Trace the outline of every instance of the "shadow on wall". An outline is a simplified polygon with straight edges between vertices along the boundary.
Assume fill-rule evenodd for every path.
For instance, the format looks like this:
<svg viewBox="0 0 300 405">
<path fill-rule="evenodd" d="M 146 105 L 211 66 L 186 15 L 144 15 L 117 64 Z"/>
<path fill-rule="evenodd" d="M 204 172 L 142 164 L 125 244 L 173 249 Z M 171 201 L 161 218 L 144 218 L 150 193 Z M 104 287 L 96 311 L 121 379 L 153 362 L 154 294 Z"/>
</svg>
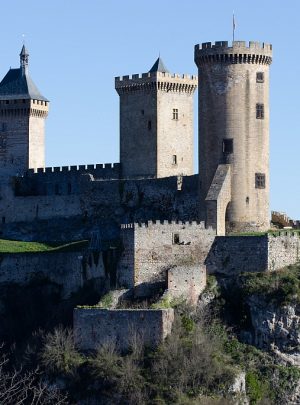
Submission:
<svg viewBox="0 0 300 405">
<path fill-rule="evenodd" d="M 210 249 L 205 262 L 207 270 L 207 274 L 222 274 L 229 275 L 238 274 L 244 272 L 259 272 L 268 270 L 268 240 L 267 236 L 229 236 L 227 237 L 217 236 L 214 241 Z"/>
</svg>

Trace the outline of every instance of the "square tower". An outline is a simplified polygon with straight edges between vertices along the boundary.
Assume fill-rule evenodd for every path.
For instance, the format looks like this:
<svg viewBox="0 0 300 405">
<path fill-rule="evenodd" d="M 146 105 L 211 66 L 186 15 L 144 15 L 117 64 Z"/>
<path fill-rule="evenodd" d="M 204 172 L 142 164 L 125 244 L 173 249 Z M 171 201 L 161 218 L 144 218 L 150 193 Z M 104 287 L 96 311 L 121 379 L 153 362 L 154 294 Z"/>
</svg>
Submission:
<svg viewBox="0 0 300 405">
<path fill-rule="evenodd" d="M 193 175 L 193 95 L 197 86 L 197 76 L 170 74 L 159 57 L 148 73 L 119 77 L 115 78 L 115 87 L 120 97 L 120 160 L 123 177 L 136 177 L 141 176 L 154 178 L 181 175 Z"/>
<path fill-rule="evenodd" d="M 42 96 L 30 77 L 28 70 L 28 61 L 29 55 L 24 45 L 20 54 L 20 68 L 16 69 L 10 69 L 0 84 L 0 172 L 1 176 L 20 175 L 30 168 L 37 168 L 45 166 L 45 120 L 48 114 L 48 100 Z"/>
</svg>

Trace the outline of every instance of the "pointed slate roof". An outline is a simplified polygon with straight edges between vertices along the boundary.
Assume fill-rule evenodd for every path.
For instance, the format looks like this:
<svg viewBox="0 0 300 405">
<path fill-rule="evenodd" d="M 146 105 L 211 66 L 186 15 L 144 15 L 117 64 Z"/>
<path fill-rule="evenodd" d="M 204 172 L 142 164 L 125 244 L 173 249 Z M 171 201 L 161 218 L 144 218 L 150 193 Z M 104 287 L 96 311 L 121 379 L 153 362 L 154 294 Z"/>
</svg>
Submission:
<svg viewBox="0 0 300 405">
<path fill-rule="evenodd" d="M 155 62 L 151 69 L 150 68 L 149 73 L 154 72 L 162 72 L 169 73 L 168 69 L 165 66 L 161 58 L 159 57 Z"/>
<path fill-rule="evenodd" d="M 16 69 L 10 69 L 3 79 L 0 84 L 0 100 L 15 99 L 32 99 L 44 101 L 48 101 L 40 92 L 32 80 L 29 74 L 27 69 L 23 70 L 21 65 L 21 67 Z M 29 55 L 24 45 L 23 46 L 20 55 L 20 57 Z"/>
</svg>

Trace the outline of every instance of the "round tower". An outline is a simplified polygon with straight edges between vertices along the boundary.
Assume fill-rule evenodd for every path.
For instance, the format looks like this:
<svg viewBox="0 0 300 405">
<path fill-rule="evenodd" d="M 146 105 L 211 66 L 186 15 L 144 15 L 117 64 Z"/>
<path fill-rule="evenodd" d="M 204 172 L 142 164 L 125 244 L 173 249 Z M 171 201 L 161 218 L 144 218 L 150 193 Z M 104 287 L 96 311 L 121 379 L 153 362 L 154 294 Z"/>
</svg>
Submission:
<svg viewBox="0 0 300 405">
<path fill-rule="evenodd" d="M 269 215 L 269 67 L 272 61 L 272 45 L 255 42 L 234 41 L 230 47 L 225 40 L 211 44 L 210 42 L 195 46 L 195 62 L 198 68 L 199 110 L 199 167 L 200 215 L 221 234 L 225 232 L 225 220 L 227 231 L 263 231 L 268 229 L 270 220 Z"/>
</svg>

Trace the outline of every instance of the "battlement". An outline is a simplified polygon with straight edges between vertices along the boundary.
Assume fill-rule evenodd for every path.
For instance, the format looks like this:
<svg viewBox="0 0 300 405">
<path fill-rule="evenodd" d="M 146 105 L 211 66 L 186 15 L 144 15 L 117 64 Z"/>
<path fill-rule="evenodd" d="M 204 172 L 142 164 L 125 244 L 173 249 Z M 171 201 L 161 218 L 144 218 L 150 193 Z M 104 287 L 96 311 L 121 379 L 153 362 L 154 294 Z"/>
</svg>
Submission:
<svg viewBox="0 0 300 405">
<path fill-rule="evenodd" d="M 121 230 L 129 229 L 144 228 L 151 228 L 172 225 L 179 225 L 193 227 L 197 227 L 200 229 L 205 229 L 205 223 L 204 221 L 200 222 L 196 221 L 189 221 L 171 220 L 173 221 L 165 220 L 151 220 L 153 221 L 148 221 L 144 223 L 137 223 L 121 224 Z"/>
<path fill-rule="evenodd" d="M 262 43 L 255 41 L 233 41 L 231 44 L 227 41 L 217 41 L 214 43 L 208 42 L 195 45 L 195 62 L 198 64 L 212 62 L 242 63 L 272 64 L 272 45 L 267 43 Z"/>
<path fill-rule="evenodd" d="M 177 74 L 173 74 L 166 72 L 147 72 L 149 73 L 136 74 L 124 76 L 116 77 L 115 80 L 115 88 L 118 93 L 119 94 L 130 91 L 144 90 L 145 89 L 150 90 L 152 89 L 164 91 L 172 91 L 187 92 L 192 93 L 196 90 L 197 86 L 197 82 L 198 78 L 194 75 L 182 74 L 184 75 Z"/>
<path fill-rule="evenodd" d="M 24 175 L 31 177 L 36 175 L 40 175 L 54 173 L 68 173 L 73 174 L 71 173 L 79 174 L 88 172 L 88 173 L 92 172 L 96 172 L 96 174 L 103 175 L 108 174 L 114 172 L 119 174 L 120 168 L 120 163 L 107 163 L 103 164 L 98 164 L 80 165 L 64 166 L 52 167 L 48 167 L 33 169 L 29 169 Z"/>
</svg>

